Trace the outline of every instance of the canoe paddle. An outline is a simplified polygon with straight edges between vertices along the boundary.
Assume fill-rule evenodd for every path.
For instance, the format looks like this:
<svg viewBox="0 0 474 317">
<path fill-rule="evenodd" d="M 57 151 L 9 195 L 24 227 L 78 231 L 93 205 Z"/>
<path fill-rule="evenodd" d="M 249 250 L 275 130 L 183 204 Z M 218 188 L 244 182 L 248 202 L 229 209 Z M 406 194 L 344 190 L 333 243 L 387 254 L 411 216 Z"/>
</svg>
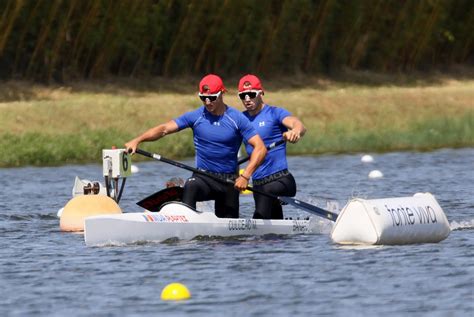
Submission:
<svg viewBox="0 0 474 317">
<path fill-rule="evenodd" d="M 277 196 L 263 192 L 250 187 L 248 185 L 246 189 L 259 194 L 276 199 L 301 209 L 332 221 L 336 221 L 338 215 L 337 214 L 299 200 L 284 196 Z M 140 149 L 136 149 L 136 153 L 180 168 L 199 174 L 204 175 L 217 181 L 228 183 L 235 183 L 229 179 L 224 179 L 214 175 L 198 169 L 170 159 L 164 157 L 158 154 L 152 153 Z"/>
<path fill-rule="evenodd" d="M 159 211 L 161 206 L 166 202 L 175 201 L 181 201 L 183 192 L 183 189 L 179 190 L 173 187 L 169 188 L 165 188 L 143 199 L 136 204 L 150 211 Z M 285 143 L 285 140 L 280 140 L 270 144 L 265 148 L 269 151 L 278 146 Z M 251 158 L 248 156 L 238 161 L 238 166 L 248 161 Z"/>
<path fill-rule="evenodd" d="M 172 201 L 181 201 L 183 193 L 183 187 L 177 186 L 168 187 L 161 190 L 147 197 L 136 203 L 138 205 L 144 208 L 149 211 L 159 211 L 162 205 L 167 202 Z"/>
</svg>

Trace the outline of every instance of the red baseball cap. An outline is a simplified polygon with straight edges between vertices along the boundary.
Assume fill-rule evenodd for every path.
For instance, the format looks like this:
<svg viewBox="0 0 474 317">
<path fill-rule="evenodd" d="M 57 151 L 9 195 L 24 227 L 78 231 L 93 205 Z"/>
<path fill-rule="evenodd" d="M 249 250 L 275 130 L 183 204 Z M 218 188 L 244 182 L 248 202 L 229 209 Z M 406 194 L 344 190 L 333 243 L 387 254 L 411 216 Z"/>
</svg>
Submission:
<svg viewBox="0 0 474 317">
<path fill-rule="evenodd" d="M 264 90 L 259 78 L 256 76 L 251 74 L 247 74 L 241 78 L 239 82 L 238 87 L 239 92 L 241 92 L 249 90 Z"/>
<path fill-rule="evenodd" d="M 215 94 L 226 91 L 226 89 L 221 78 L 218 76 L 213 74 L 209 74 L 202 78 L 202 79 L 199 84 L 199 93 Z"/>
</svg>

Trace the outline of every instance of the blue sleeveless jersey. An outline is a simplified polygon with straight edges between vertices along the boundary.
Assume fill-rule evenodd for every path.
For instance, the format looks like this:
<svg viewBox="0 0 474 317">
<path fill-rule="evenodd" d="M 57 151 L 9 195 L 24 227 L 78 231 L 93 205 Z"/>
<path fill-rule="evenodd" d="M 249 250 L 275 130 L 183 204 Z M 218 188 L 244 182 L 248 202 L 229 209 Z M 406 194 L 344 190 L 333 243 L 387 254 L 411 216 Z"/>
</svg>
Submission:
<svg viewBox="0 0 474 317">
<path fill-rule="evenodd" d="M 196 167 L 204 169 L 208 171 L 219 173 L 236 173 L 238 167 L 237 162 L 238 151 L 243 140 L 247 141 L 257 134 L 255 130 L 246 117 L 239 111 L 231 107 L 227 106 L 224 114 L 220 116 L 216 116 L 207 111 L 204 105 L 196 110 L 184 114 L 174 120 L 178 126 L 179 130 L 187 128 L 192 128 L 194 137 L 194 142 L 196 154 Z"/>
<path fill-rule="evenodd" d="M 243 113 L 250 121 L 253 126 L 264 142 L 267 147 L 272 143 L 282 139 L 282 134 L 288 130 L 282 123 L 283 119 L 291 115 L 291 113 L 284 109 L 268 105 L 265 104 L 261 111 L 256 116 L 252 116 L 246 111 Z M 288 168 L 286 157 L 286 142 L 276 147 L 268 152 L 263 163 L 257 168 L 252 177 L 253 179 L 258 180 L 275 173 Z M 250 155 L 253 150 L 253 148 L 245 141 L 246 151 Z"/>
</svg>

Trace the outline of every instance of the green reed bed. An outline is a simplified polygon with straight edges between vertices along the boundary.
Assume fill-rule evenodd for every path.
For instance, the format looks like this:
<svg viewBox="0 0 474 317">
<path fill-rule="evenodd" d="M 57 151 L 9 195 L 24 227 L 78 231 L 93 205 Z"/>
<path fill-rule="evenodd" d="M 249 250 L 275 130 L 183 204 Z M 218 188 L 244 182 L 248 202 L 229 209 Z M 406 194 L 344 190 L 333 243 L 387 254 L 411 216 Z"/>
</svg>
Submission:
<svg viewBox="0 0 474 317">
<path fill-rule="evenodd" d="M 451 81 L 442 83 L 404 87 L 384 85 L 375 86 L 345 85 L 334 83 L 288 88 L 280 83 L 268 82 L 265 98 L 266 103 L 283 106 L 302 119 L 308 129 L 307 134 L 299 144 L 287 146 L 290 154 L 309 154 L 414 150 L 426 151 L 446 147 L 474 147 L 474 81 Z M 33 165 L 42 166 L 81 163 L 101 163 L 101 149 L 114 146 L 122 147 L 125 142 L 154 125 L 174 118 L 185 111 L 191 110 L 200 105 L 192 84 L 185 88 L 186 92 L 151 90 L 140 91 L 117 87 L 91 88 L 87 86 L 63 87 L 48 87 L 18 83 L 8 83 L 0 88 L 0 167 Z M 193 155 L 192 133 L 188 131 L 171 135 L 158 142 L 143 144 L 145 149 L 173 158 L 189 157 Z M 230 88 L 225 100 L 228 104 L 241 109 L 236 93 Z M 144 159 L 135 155 L 135 161 Z"/>
<path fill-rule="evenodd" d="M 414 123 L 409 130 L 381 129 L 366 130 L 362 128 L 357 131 L 345 127 L 343 123 L 336 125 L 323 133 L 309 133 L 298 145 L 288 145 L 288 152 L 293 155 L 302 154 L 344 153 L 351 152 L 381 152 L 399 150 L 431 150 L 446 147 L 465 147 L 474 145 L 474 112 L 459 118 L 437 118 Z M 30 132 L 20 135 L 4 134 L 0 140 L 0 147 L 5 150 L 0 154 L 1 167 L 31 165 L 42 166 L 78 163 L 100 162 L 101 149 L 113 146 L 121 147 L 124 141 L 133 137 L 132 133 L 126 133 L 113 129 L 111 130 L 98 130 L 84 131 L 78 134 L 67 134 L 49 135 L 38 132 Z M 192 135 L 188 133 L 181 133 L 165 138 L 159 142 L 142 145 L 147 149 L 172 158 L 181 158 L 193 155 Z M 133 160 L 142 160 L 139 156 Z"/>
<path fill-rule="evenodd" d="M 411 150 L 426 151 L 448 147 L 468 147 L 474 145 L 474 111 L 457 118 L 429 118 L 408 124 L 408 128 L 398 130 L 392 127 L 381 127 L 370 129 L 364 127 L 360 127 L 356 129 L 349 128 L 342 123 L 336 124 L 320 135 L 314 135 L 310 132 L 302 142 L 296 146 L 290 145 L 287 150 L 291 154 L 317 154 L 330 153 L 367 152 L 381 152 Z"/>
<path fill-rule="evenodd" d="M 30 132 L 20 135 L 4 134 L 0 140 L 0 146 L 8 150 L 0 154 L 0 167 L 17 167 L 26 165 L 45 166 L 85 163 L 101 163 L 102 149 L 111 148 L 113 145 L 119 148 L 123 147 L 124 140 L 128 140 L 132 138 L 132 134 L 118 131 L 114 130 L 101 130 L 85 131 L 78 134 L 67 134 L 49 135 L 38 132 Z M 193 155 L 192 138 L 187 134 L 174 135 L 146 148 L 160 153 L 165 156 L 176 158 L 185 157 Z M 134 156 L 133 160 L 143 160 L 138 156 Z"/>
</svg>

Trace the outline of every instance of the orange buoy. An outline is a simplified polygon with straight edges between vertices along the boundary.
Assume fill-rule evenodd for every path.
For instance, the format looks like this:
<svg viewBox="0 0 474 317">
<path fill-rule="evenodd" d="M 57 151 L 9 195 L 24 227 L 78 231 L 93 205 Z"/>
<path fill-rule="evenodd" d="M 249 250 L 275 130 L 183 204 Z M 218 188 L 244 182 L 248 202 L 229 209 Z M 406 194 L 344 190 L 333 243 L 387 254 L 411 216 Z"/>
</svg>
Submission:
<svg viewBox="0 0 474 317">
<path fill-rule="evenodd" d="M 84 219 L 87 217 L 108 214 L 118 214 L 122 213 L 121 209 L 115 201 L 109 197 L 104 195 L 81 195 L 73 198 L 67 203 L 62 212 L 60 218 L 60 231 L 84 231 Z"/>
</svg>

